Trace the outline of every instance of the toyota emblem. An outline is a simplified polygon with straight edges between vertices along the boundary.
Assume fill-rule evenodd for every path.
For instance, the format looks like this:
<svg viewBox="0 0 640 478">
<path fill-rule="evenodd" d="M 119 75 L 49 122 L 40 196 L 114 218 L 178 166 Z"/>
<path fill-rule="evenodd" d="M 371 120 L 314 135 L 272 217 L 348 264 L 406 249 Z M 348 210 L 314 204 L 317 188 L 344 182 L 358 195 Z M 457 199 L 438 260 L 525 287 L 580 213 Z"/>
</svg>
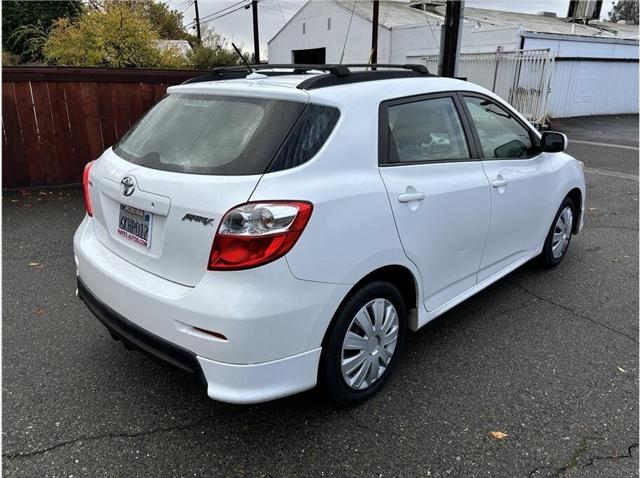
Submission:
<svg viewBox="0 0 640 478">
<path fill-rule="evenodd" d="M 132 195 L 135 189 L 135 183 L 133 178 L 129 176 L 125 177 L 121 180 L 121 185 L 120 189 L 123 196 L 128 197 Z"/>
</svg>

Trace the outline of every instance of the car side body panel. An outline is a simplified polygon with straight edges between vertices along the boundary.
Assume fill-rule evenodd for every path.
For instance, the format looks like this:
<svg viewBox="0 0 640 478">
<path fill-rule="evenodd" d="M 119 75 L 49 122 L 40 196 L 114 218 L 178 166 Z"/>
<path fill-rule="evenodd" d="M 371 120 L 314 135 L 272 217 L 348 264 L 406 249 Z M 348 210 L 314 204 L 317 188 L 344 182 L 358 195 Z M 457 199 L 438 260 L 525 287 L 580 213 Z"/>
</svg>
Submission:
<svg viewBox="0 0 640 478">
<path fill-rule="evenodd" d="M 292 273 L 298 279 L 328 283 L 353 285 L 371 272 L 384 266 L 399 265 L 410 269 L 419 285 L 419 271 L 403 252 L 393 218 L 386 189 L 377 169 L 377 105 L 351 109 L 341 107 L 341 116 L 331 136 L 315 157 L 308 162 L 295 168 L 266 174 L 261 178 L 251 197 L 251 201 L 274 199 L 304 199 L 313 203 L 314 210 L 304 232 L 294 247 L 285 257 Z"/>
<path fill-rule="evenodd" d="M 553 201 L 555 209 L 548 219 L 549 226 L 557 210 L 564 199 L 568 195 L 570 191 L 577 188 L 581 193 L 581 199 L 579 223 L 574 233 L 579 233 L 582 229 L 584 221 L 584 214 L 587 197 L 586 183 L 583 169 L 580 162 L 565 152 L 548 154 L 548 158 L 549 166 L 552 172 L 551 176 L 553 181 Z"/>
</svg>

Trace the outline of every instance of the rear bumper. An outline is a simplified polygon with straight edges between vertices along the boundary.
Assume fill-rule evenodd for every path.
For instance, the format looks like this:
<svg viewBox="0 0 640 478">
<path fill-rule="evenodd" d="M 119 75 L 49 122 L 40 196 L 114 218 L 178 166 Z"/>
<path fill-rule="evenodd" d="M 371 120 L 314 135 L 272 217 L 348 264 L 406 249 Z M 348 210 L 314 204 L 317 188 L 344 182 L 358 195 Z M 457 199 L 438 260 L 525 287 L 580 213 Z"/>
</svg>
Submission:
<svg viewBox="0 0 640 478">
<path fill-rule="evenodd" d="M 316 374 L 321 348 L 295 356 L 270 362 L 252 365 L 225 364 L 200 357 L 189 351 L 152 334 L 136 325 L 104 304 L 78 278 L 78 296 L 102 324 L 107 328 L 114 338 L 124 341 L 187 372 L 197 375 L 207 388 L 207 393 L 211 398 L 230 403 L 245 404 L 262 402 L 275 399 L 312 388 L 316 383 Z"/>
<path fill-rule="evenodd" d="M 115 338 L 122 340 L 146 352 L 190 373 L 201 374 L 200 367 L 195 354 L 183 348 L 169 342 L 143 329 L 116 312 L 97 298 L 78 277 L 77 286 L 78 297 L 84 302 L 87 307 Z"/>
<path fill-rule="evenodd" d="M 311 388 L 316 384 L 322 339 L 330 321 L 341 300 L 348 291 L 348 286 L 304 281 L 293 278 L 284 259 L 247 271 L 212 273 L 206 272 L 197 287 L 187 287 L 166 280 L 142 270 L 117 256 L 101 244 L 94 234 L 91 220 L 85 218 L 74 238 L 74 249 L 79 283 L 78 294 L 100 321 L 116 336 L 183 369 L 200 375 L 207 384 L 208 395 L 212 398 L 233 403 L 252 403 L 270 400 Z M 223 335 L 224 339 L 201 332 L 197 328 L 214 331 Z"/>
</svg>

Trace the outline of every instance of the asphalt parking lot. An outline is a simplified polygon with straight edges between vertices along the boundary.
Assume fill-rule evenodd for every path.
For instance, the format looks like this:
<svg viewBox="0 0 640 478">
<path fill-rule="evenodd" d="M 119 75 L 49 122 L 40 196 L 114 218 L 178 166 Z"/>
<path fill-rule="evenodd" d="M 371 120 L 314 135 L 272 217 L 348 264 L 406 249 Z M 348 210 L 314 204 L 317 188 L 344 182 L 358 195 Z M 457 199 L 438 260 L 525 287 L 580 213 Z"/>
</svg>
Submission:
<svg viewBox="0 0 640 478">
<path fill-rule="evenodd" d="M 528 264 L 410 336 L 402 363 L 379 396 L 356 408 L 335 408 L 314 391 L 255 406 L 236 406 L 210 401 L 193 378 L 115 342 L 76 297 L 72 236 L 85 211 L 79 189 L 6 193 L 3 198 L 2 278 L 3 472 L 6 476 L 456 476 L 533 477 L 572 476 L 638 477 L 638 116 L 553 121 L 553 130 L 566 131 L 572 141 L 569 151 L 587 164 L 588 206 L 585 229 L 572 242 L 569 253 L 560 267 L 547 272 Z M 506 433 L 501 440 L 490 432 Z"/>
</svg>

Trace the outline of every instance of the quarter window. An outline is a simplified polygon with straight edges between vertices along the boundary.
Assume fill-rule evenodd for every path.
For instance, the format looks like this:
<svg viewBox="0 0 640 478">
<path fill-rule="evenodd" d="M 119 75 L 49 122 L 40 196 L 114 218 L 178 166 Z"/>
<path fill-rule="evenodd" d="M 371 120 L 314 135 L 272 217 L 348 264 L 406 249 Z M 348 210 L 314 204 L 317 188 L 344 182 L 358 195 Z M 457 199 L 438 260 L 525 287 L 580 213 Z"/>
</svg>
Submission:
<svg viewBox="0 0 640 478">
<path fill-rule="evenodd" d="M 388 126 L 389 130 L 388 153 L 388 163 L 407 163 L 469 159 L 469 151 L 462 126 L 452 97 L 444 97 L 418 101 L 388 107 Z"/>
<path fill-rule="evenodd" d="M 325 143 L 332 131 L 339 117 L 339 111 L 331 107 L 310 104 L 300 116 L 269 168 L 268 173 L 292 168 L 304 163 L 313 157 Z"/>
<path fill-rule="evenodd" d="M 477 131 L 481 145 L 484 158 L 527 158 L 536 153 L 529 130 L 525 127 L 509 112 L 495 103 L 485 98 L 475 97 L 463 97 Z"/>
</svg>

